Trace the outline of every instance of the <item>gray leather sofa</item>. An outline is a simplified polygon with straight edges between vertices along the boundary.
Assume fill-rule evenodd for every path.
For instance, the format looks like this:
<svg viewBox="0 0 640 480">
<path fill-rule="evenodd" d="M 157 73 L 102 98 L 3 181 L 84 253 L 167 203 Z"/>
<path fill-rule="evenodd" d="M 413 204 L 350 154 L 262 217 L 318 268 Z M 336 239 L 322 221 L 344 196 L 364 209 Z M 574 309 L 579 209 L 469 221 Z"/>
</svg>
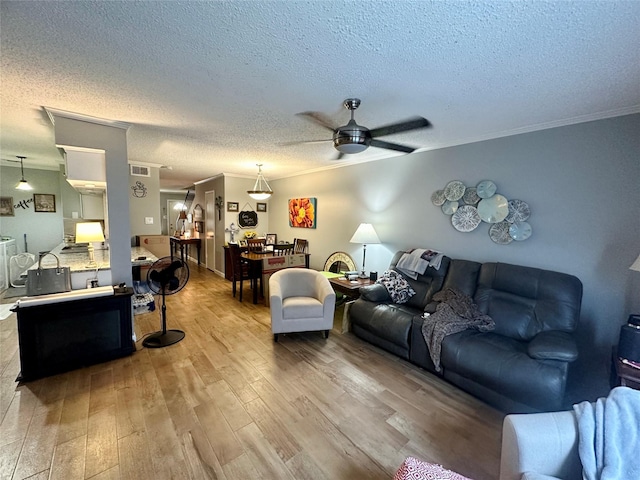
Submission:
<svg viewBox="0 0 640 480">
<path fill-rule="evenodd" d="M 394 304 L 384 286 L 379 284 L 360 288 L 361 297 L 354 302 L 349 311 L 352 332 L 359 337 L 434 373 L 503 411 L 511 413 L 559 410 L 564 407 L 564 399 L 570 363 L 577 359 L 578 353 L 573 334 L 580 316 L 582 285 L 579 279 L 570 275 L 546 270 L 500 263 L 481 263 L 444 257 L 438 270 L 430 267 L 415 280 L 405 277 L 416 293 L 406 304 Z M 445 337 L 442 343 L 441 359 L 442 371 L 436 372 L 422 333 L 422 312 L 435 312 L 436 305 L 431 301 L 434 294 L 443 289 L 452 287 L 472 297 L 482 312 L 492 317 L 496 325 L 494 331 L 485 333 L 474 330 L 467 330 Z M 403 252 L 396 252 L 389 269 L 394 269 Z"/>
</svg>

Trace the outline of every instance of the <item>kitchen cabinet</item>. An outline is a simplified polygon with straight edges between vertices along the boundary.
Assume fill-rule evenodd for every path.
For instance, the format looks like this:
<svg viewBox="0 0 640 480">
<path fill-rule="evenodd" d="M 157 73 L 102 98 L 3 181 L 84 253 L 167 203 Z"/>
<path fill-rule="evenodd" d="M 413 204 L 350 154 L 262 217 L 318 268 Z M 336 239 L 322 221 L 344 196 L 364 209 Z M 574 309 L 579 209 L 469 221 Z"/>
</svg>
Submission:
<svg viewBox="0 0 640 480">
<path fill-rule="evenodd" d="M 93 220 L 104 219 L 104 195 L 95 195 L 81 194 L 82 218 L 84 219 Z"/>
</svg>

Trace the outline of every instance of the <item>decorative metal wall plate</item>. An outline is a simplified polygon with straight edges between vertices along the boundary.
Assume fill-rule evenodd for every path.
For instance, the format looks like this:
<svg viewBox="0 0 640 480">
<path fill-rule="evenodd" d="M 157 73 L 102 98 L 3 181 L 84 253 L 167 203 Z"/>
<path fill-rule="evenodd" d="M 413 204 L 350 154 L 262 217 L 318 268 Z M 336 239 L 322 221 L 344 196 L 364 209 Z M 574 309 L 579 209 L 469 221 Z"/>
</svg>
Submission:
<svg viewBox="0 0 640 480">
<path fill-rule="evenodd" d="M 445 201 L 441 208 L 443 213 L 447 215 L 451 215 L 456 212 L 457 208 L 458 210 L 459 202 L 457 201 L 447 201 L 449 200 Z"/>
<path fill-rule="evenodd" d="M 463 200 L 465 204 L 476 206 L 481 199 L 478 195 L 476 187 L 467 187 L 463 196 Z"/>
<path fill-rule="evenodd" d="M 503 221 L 507 216 L 509 212 L 507 199 L 503 196 L 498 194 L 495 194 L 489 198 L 483 198 L 478 204 L 478 212 L 482 220 L 488 223 L 495 223 Z"/>
<path fill-rule="evenodd" d="M 512 225 L 505 221 L 492 224 L 489 230 L 489 235 L 492 241 L 496 243 L 502 245 L 510 244 L 513 240 L 509 233 L 509 227 Z"/>
<path fill-rule="evenodd" d="M 505 220 L 511 223 L 521 221 L 525 221 L 529 218 L 530 214 L 530 208 L 528 204 L 524 201 L 515 199 L 516 200 L 509 200 L 508 205 L 509 213 Z"/>
<path fill-rule="evenodd" d="M 489 198 L 494 195 L 497 189 L 496 185 L 493 181 L 485 180 L 481 182 L 476 186 L 477 195 L 481 198 Z"/>
<path fill-rule="evenodd" d="M 445 198 L 450 201 L 456 201 L 460 200 L 463 196 L 466 188 L 463 182 L 457 180 L 455 181 L 451 181 L 446 185 L 444 190 Z"/>
<path fill-rule="evenodd" d="M 528 239 L 532 233 L 532 229 L 529 223 L 524 221 L 522 222 L 516 222 L 510 225 L 509 229 L 509 233 L 512 238 L 517 241 L 522 241 Z"/>
<path fill-rule="evenodd" d="M 455 229 L 461 232 L 469 232 L 474 230 L 481 223 L 481 219 L 476 207 L 469 205 L 460 206 L 453 215 L 451 221 Z"/>
<path fill-rule="evenodd" d="M 431 195 L 431 199 L 432 203 L 436 206 L 442 206 L 446 200 L 444 192 L 444 190 L 437 190 Z"/>
</svg>

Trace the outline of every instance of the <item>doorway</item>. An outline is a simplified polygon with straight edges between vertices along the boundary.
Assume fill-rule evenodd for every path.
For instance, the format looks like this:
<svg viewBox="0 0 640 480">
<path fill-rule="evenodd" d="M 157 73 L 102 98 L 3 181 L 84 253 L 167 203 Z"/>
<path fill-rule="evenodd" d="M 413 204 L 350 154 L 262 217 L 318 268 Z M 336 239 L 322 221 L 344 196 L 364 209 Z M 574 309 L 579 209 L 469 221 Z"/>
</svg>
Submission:
<svg viewBox="0 0 640 480">
<path fill-rule="evenodd" d="M 205 263 L 208 270 L 215 271 L 215 191 L 205 192 L 205 257 Z"/>
<path fill-rule="evenodd" d="M 167 212 L 166 216 L 167 228 L 167 233 L 169 236 L 173 236 L 177 230 L 178 230 L 183 226 L 178 223 L 180 213 L 185 207 L 183 201 L 177 200 L 167 200 Z"/>
</svg>

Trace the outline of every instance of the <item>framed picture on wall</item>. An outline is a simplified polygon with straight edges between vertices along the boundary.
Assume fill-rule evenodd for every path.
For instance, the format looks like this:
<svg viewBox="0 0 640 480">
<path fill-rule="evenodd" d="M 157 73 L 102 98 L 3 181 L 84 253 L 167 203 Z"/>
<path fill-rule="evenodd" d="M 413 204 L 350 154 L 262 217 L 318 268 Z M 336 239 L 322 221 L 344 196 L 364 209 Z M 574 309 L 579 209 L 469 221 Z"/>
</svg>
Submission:
<svg viewBox="0 0 640 480">
<path fill-rule="evenodd" d="M 44 212 L 51 213 L 56 212 L 55 195 L 51 194 L 33 194 L 34 208 L 34 212 Z"/>
<path fill-rule="evenodd" d="M 267 212 L 267 204 L 265 203 L 257 203 L 256 206 L 256 211 L 259 212 Z"/>
<path fill-rule="evenodd" d="M 299 228 L 316 228 L 317 201 L 315 197 L 305 197 L 303 198 L 297 198 L 289 199 L 288 206 L 289 226 Z"/>
<path fill-rule="evenodd" d="M 0 197 L 0 216 L 15 216 L 13 204 L 13 197 Z"/>
<path fill-rule="evenodd" d="M 239 210 L 239 202 L 227 202 L 227 211 L 230 212 L 238 212 Z"/>
</svg>

